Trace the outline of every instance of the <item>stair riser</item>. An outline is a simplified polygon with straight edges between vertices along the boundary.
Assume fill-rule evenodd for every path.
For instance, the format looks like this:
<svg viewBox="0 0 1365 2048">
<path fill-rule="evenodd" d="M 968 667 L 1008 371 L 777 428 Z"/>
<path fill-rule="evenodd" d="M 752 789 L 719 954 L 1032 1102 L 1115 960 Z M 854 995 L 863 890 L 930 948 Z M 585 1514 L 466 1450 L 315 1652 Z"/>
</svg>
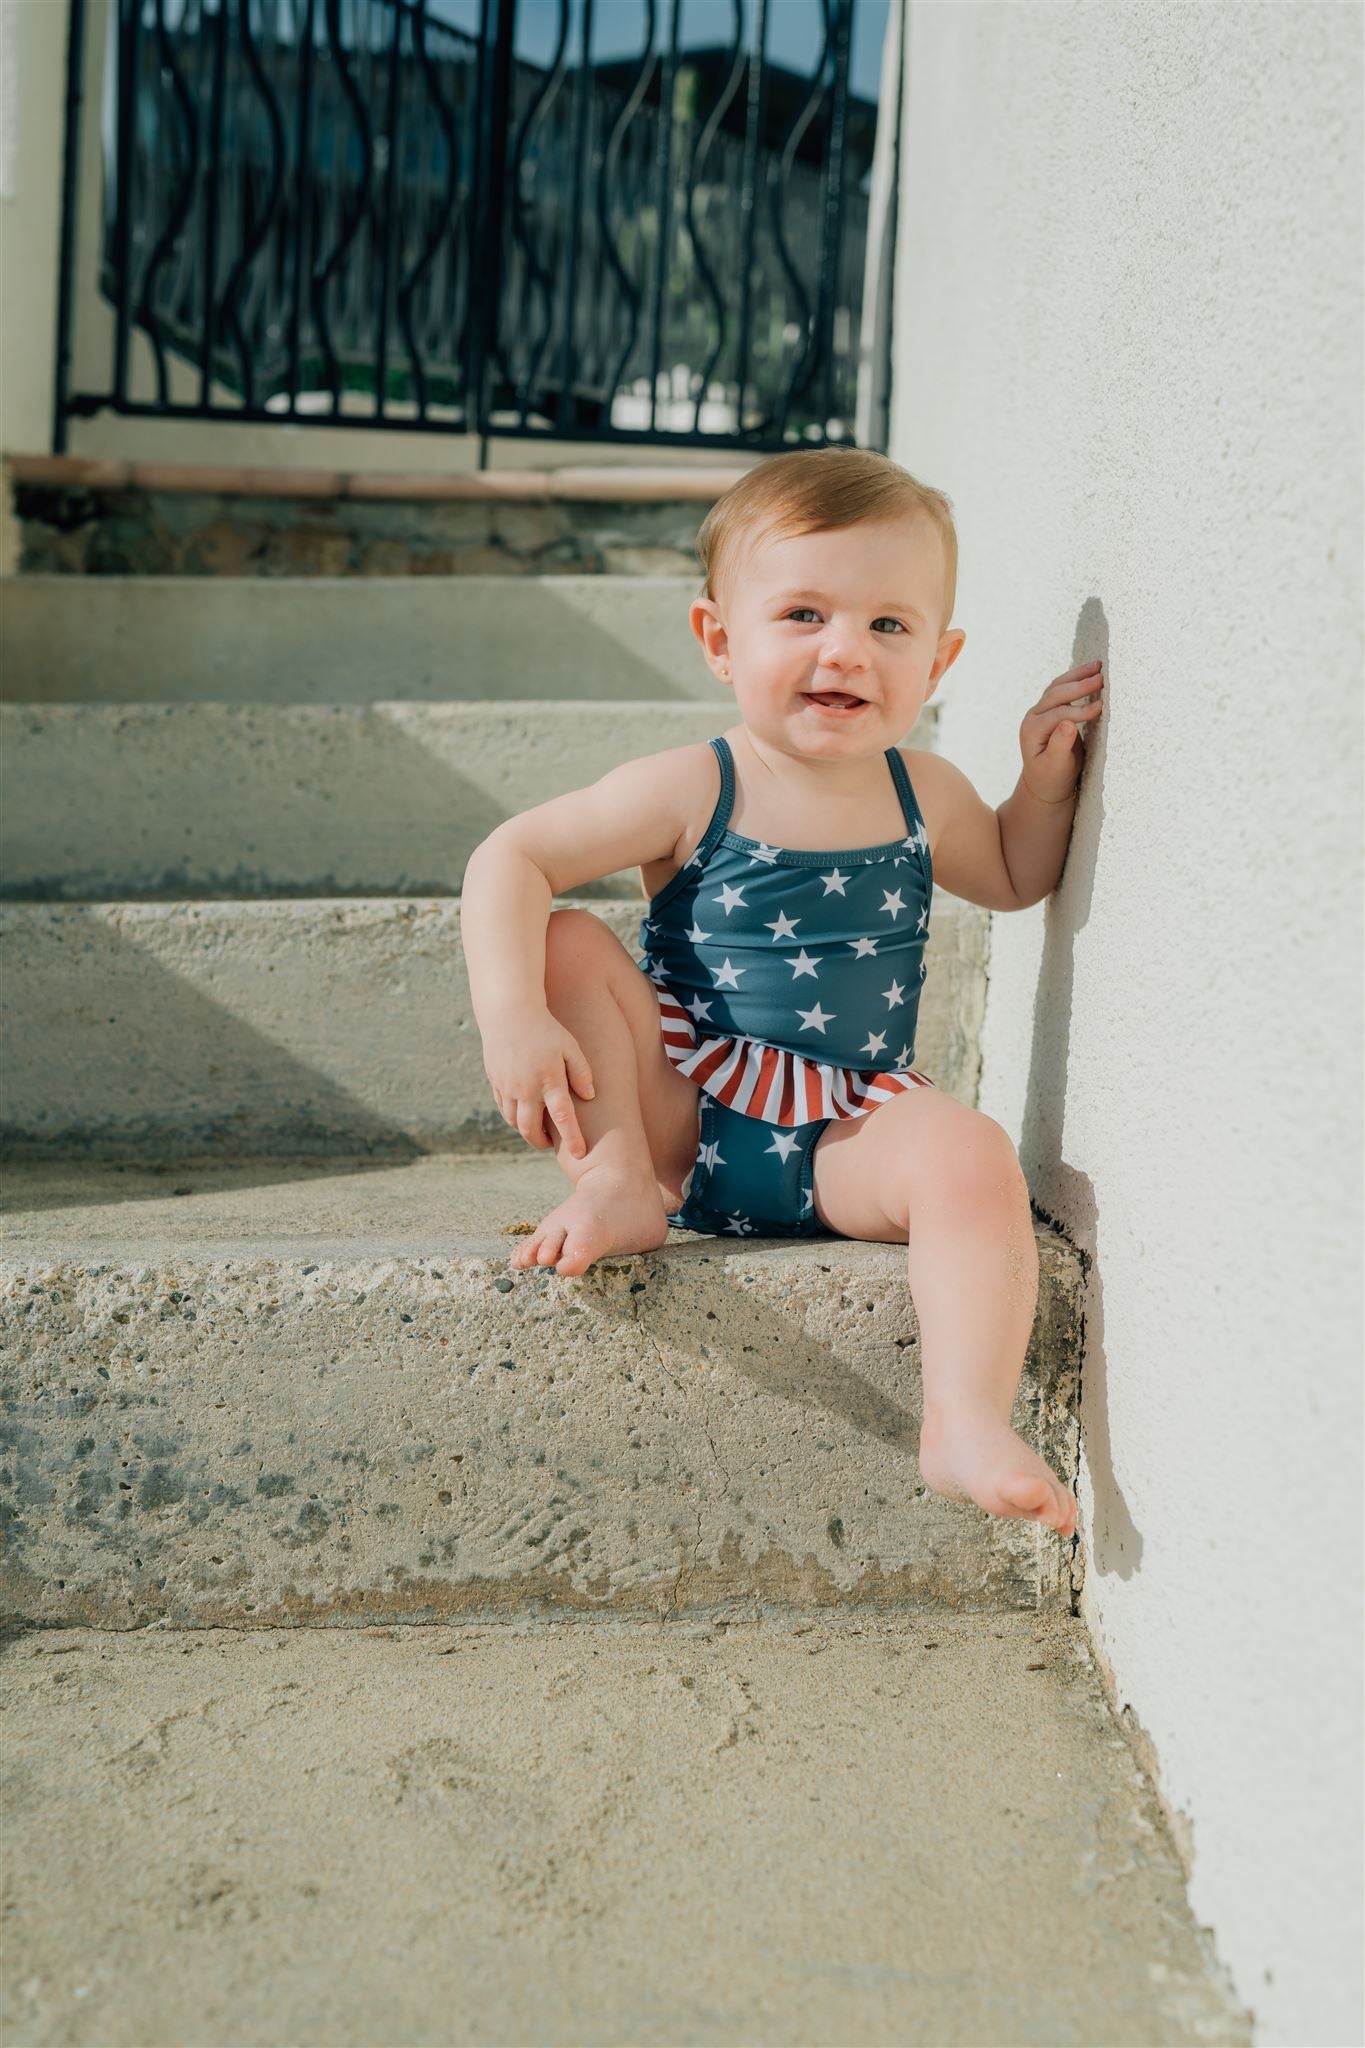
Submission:
<svg viewBox="0 0 1365 2048">
<path fill-rule="evenodd" d="M 10 905 L 0 912 L 0 1014 L 6 1047 L 1 1141 L 10 1158 L 135 1158 L 353 1153 L 401 1156 L 466 1144 L 524 1146 L 496 1112 L 483 1065 L 481 1037 L 470 1006 L 457 899 L 338 902 Z M 935 896 L 916 1042 L 916 1063 L 949 1093 L 975 1103 L 989 916 L 955 899 Z M 616 933 L 634 960 L 642 905 L 596 901 L 586 906 Z"/>
<path fill-rule="evenodd" d="M 276 894 L 441 893 L 460 889 L 467 859 L 483 838 L 507 818 L 595 780 L 626 760 L 674 747 L 698 745 L 735 724 L 732 699 L 703 705 L 556 703 L 515 706 L 392 703 L 369 707 L 145 706 L 0 706 L 0 873 L 5 897 L 59 899 Z M 639 890 L 638 869 L 597 880 L 591 893 L 623 895 Z M 912 743 L 929 745 L 933 722 L 920 720 Z"/>
<path fill-rule="evenodd" d="M 455 892 L 474 847 L 508 817 L 596 779 L 632 756 L 703 742 L 734 723 L 733 705 L 542 705 L 518 707 L 392 703 L 381 707 L 325 708 L 32 706 L 0 708 L 0 862 L 5 896 L 74 899 L 167 896 Z M 603 879 L 595 888 L 618 896 L 639 890 L 638 870 Z"/>
<path fill-rule="evenodd" d="M 96 1262 L 0 1266 L 7 1518 L 6 1609 L 29 1620 L 132 1627 L 160 1617 L 184 1626 L 421 1621 L 522 1610 L 669 1614 L 736 1603 L 932 1608 L 1066 1607 L 1071 1546 L 1029 1524 L 999 1520 L 923 1491 L 915 1455 L 919 1425 L 919 1346 L 899 1248 L 841 1242 L 827 1265 L 797 1247 L 749 1244 L 738 1254 L 701 1238 L 681 1252 L 604 1260 L 582 1277 L 507 1276 L 501 1259 L 338 1256 L 170 1258 L 153 1267 Z M 1073 1254 L 1040 1228 L 1041 1305 L 1013 1419 L 1058 1471 L 1073 1471 L 1080 1274 Z"/>
<path fill-rule="evenodd" d="M 25 576 L 6 581 L 0 611 L 0 698 L 13 702 L 336 704 L 406 701 L 572 699 L 721 702 L 721 692 L 688 625 L 688 608 L 701 580 L 691 577 L 526 577 L 509 586 L 507 577 L 323 579 L 92 578 L 76 590 L 68 577 Z"/>
</svg>

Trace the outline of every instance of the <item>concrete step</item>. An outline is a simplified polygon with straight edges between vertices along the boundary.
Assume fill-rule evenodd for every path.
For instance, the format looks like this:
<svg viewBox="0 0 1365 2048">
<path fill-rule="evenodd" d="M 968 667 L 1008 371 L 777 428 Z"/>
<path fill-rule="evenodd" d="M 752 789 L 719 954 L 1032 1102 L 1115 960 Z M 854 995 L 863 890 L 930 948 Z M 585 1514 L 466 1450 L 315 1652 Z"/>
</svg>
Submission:
<svg viewBox="0 0 1365 2048">
<path fill-rule="evenodd" d="M 303 895 L 458 892 L 473 847 L 507 817 L 597 778 L 630 757 L 703 741 L 735 724 L 732 699 L 707 704 L 540 703 L 525 705 L 391 703 L 340 708 L 192 705 L 114 707 L 101 705 L 0 707 L 0 875 L 8 898 L 82 899 L 142 896 Z M 623 896 L 639 888 L 638 870 L 600 879 L 590 892 Z"/>
<path fill-rule="evenodd" d="M 340 707 L 194 704 L 0 706 L 0 893 L 7 897 L 68 900 L 141 896 L 416 894 L 457 892 L 473 848 L 505 818 L 596 779 L 629 758 L 703 741 L 735 725 L 735 701 L 715 686 L 714 702 L 381 703 Z M 588 884 L 587 894 L 623 895 L 639 888 L 638 869 Z M 899 744 L 932 747 L 938 720 L 926 712 Z"/>
<path fill-rule="evenodd" d="M 431 1158 L 388 1169 L 253 1162 L 232 1169 L 10 1169 L 0 1295 L 8 1530 L 6 1605 L 27 1620 L 132 1627 L 162 1615 L 178 1625 L 421 1619 L 512 1611 L 726 1612 L 734 1602 L 784 1607 L 1067 1608 L 1074 1542 L 925 1492 L 916 1463 L 920 1410 L 918 1339 L 901 1246 L 848 1240 L 738 1240 L 674 1231 L 659 1252 L 604 1258 L 580 1277 L 506 1269 L 517 1231 L 562 1198 L 566 1184 L 554 1160 L 526 1151 L 521 1158 Z M 1077 1253 L 1039 1224 L 1040 1299 L 1014 1421 L 1060 1474 L 1074 1474 L 1082 1275 Z"/>
<path fill-rule="evenodd" d="M 368 704 L 376 702 L 569 698 L 605 700 L 730 701 L 707 669 L 686 618 L 700 573 L 684 577 L 574 575 L 445 577 L 273 578 L 97 577 L 75 590 L 67 576 L 23 575 L 0 582 L 0 699 L 10 702 Z"/>
<path fill-rule="evenodd" d="M 0 1141 L 9 1157 L 159 1157 L 354 1152 L 401 1157 L 473 1142 L 526 1149 L 499 1117 L 488 1086 L 460 941 L 460 905 L 456 898 L 360 899 L 345 901 L 74 904 L 12 904 L 0 907 L 0 1025 L 5 1045 Z M 945 895 L 934 896 L 916 1043 L 916 1062 L 947 1091 L 974 1104 L 985 996 L 989 913 Z M 635 958 L 643 901 L 588 901 Z"/>
<path fill-rule="evenodd" d="M 630 2044 L 962 2048 L 1104 2043 L 1109 2048 L 1242 2048 L 1254 2034 L 1187 1899 L 1180 1863 L 1153 1793 L 1106 1705 L 1095 1657 L 1077 1620 L 1014 1615 L 913 1620 L 858 1616 L 841 1625 L 561 1622 L 342 1631 L 38 1632 L 16 1639 L 0 1667 L 0 1693 L 13 1761 L 7 1822 L 6 2037 L 10 2043 L 201 2044 Z"/>
</svg>

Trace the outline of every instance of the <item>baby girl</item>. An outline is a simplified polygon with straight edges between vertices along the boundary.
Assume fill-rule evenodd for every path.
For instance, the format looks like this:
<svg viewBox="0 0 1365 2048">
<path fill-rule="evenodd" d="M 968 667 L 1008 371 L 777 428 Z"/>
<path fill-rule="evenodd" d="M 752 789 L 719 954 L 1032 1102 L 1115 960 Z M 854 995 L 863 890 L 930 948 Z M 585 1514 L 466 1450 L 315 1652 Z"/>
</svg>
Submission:
<svg viewBox="0 0 1365 2048">
<path fill-rule="evenodd" d="M 511 1256 L 511 1266 L 580 1274 L 605 1253 L 657 1249 L 672 1226 L 724 1235 L 844 1237 L 904 1243 L 922 1350 L 921 1477 L 933 1491 L 1073 1534 L 1075 1498 L 1009 1424 L 1037 1304 L 1038 1264 L 1027 1184 L 1002 1125 L 951 1097 L 911 1065 L 933 887 L 994 911 L 1026 909 L 1051 892 L 1063 870 L 1084 754 L 1082 728 L 1100 715 L 1101 663 L 1084 662 L 1055 679 L 1022 718 L 1017 788 L 995 811 L 939 753 L 898 746 L 965 643 L 953 617 L 958 547 L 948 499 L 871 450 L 825 448 L 778 455 L 753 467 L 713 505 L 697 536 L 706 582 L 689 615 L 710 670 L 734 695 L 738 722 L 712 741 L 656 752 L 504 822 L 474 851 L 463 882 L 462 936 L 486 1071 L 499 1112 L 535 1148 L 553 1149 L 573 1188 Z M 639 965 L 606 925 L 585 908 L 551 909 L 554 897 L 638 864 L 647 901 Z"/>
</svg>

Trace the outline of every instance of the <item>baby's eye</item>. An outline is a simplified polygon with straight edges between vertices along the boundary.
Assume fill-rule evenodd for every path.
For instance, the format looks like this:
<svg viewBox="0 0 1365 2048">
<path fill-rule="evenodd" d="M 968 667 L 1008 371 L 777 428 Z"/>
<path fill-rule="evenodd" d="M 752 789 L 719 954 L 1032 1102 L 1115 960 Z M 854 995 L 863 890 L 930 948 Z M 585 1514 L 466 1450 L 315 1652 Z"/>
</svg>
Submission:
<svg viewBox="0 0 1365 2048">
<path fill-rule="evenodd" d="M 818 616 L 812 607 L 795 607 L 785 616 L 789 618 L 797 617 L 801 613 L 806 613 L 813 617 Z M 876 624 L 886 623 L 895 626 L 897 632 L 903 632 L 907 630 L 900 621 L 887 617 L 872 622 Z"/>
</svg>

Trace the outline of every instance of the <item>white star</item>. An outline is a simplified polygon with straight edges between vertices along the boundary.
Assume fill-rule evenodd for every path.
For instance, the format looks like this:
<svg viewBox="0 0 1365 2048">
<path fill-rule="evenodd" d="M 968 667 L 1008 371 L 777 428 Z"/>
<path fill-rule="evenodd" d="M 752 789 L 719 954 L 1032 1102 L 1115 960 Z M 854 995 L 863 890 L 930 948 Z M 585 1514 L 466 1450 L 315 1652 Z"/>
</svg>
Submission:
<svg viewBox="0 0 1365 2048">
<path fill-rule="evenodd" d="M 751 861 L 762 862 L 771 866 L 774 862 L 776 854 L 779 849 L 760 843 L 750 854 Z"/>
<path fill-rule="evenodd" d="M 744 904 L 745 900 L 743 894 L 742 888 L 735 888 L 722 884 L 722 890 L 720 895 L 711 899 L 722 903 L 727 917 L 736 904 Z"/>
<path fill-rule="evenodd" d="M 889 990 L 882 992 L 890 1007 L 895 1007 L 903 1004 L 904 998 L 902 986 L 893 977 L 893 982 Z"/>
<path fill-rule="evenodd" d="M 801 1138 L 798 1129 L 787 1133 L 775 1130 L 773 1142 L 766 1151 L 778 1154 L 783 1162 L 787 1161 Z"/>
<path fill-rule="evenodd" d="M 922 819 L 912 837 L 912 843 L 916 844 L 922 851 L 928 848 L 927 834 Z"/>
<path fill-rule="evenodd" d="M 881 907 L 883 911 L 889 913 L 893 919 L 906 907 L 898 889 L 896 892 L 884 892 L 884 901 Z"/>
<path fill-rule="evenodd" d="M 813 1212 L 813 1192 L 808 1189 L 803 1199 L 802 1213 Z"/>
<path fill-rule="evenodd" d="M 903 839 L 900 844 L 908 848 L 915 848 L 919 845 L 917 834 L 913 833 Z"/>
<path fill-rule="evenodd" d="M 701 865 L 700 848 L 683 864 L 685 868 Z"/>
<path fill-rule="evenodd" d="M 867 1052 L 871 1056 L 875 1057 L 881 1054 L 885 1046 L 885 1034 L 870 1033 L 868 1041 L 858 1050 Z"/>
<path fill-rule="evenodd" d="M 836 866 L 835 870 L 819 877 L 825 883 L 825 894 L 836 892 L 843 896 L 845 892 L 845 883 L 852 877 L 843 875 Z"/>
<path fill-rule="evenodd" d="M 721 967 L 711 969 L 715 978 L 715 988 L 726 987 L 738 990 L 738 977 L 748 969 L 734 967 L 727 957 Z"/>
<path fill-rule="evenodd" d="M 875 938 L 863 937 L 851 942 L 856 956 L 860 958 L 866 955 L 876 955 L 877 949 L 877 942 Z"/>
<path fill-rule="evenodd" d="M 792 968 L 794 979 L 806 975 L 816 979 L 815 969 L 820 963 L 821 956 L 809 956 L 803 947 L 799 955 L 788 963 Z"/>
<path fill-rule="evenodd" d="M 754 1226 L 745 1218 L 741 1216 L 731 1216 L 728 1221 L 726 1227 L 726 1232 L 732 1231 L 736 1234 L 753 1234 Z"/>
<path fill-rule="evenodd" d="M 698 927 L 694 918 L 693 926 L 685 935 L 689 943 L 696 945 L 703 944 L 711 935 L 703 931 Z"/>
<path fill-rule="evenodd" d="M 907 865 L 905 857 L 899 855 L 894 857 L 892 864 L 896 866 Z"/>
<path fill-rule="evenodd" d="M 898 1064 L 902 1067 L 908 1067 L 913 1059 L 914 1046 L 907 1045 L 902 1047 L 898 1057 Z"/>
<path fill-rule="evenodd" d="M 717 1165 L 723 1165 L 727 1163 L 718 1152 L 718 1141 L 714 1141 L 709 1144 L 702 1144 L 699 1149 L 699 1157 L 703 1165 L 713 1172 Z"/>
<path fill-rule="evenodd" d="M 685 1007 L 693 1016 L 696 1021 L 710 1018 L 710 1005 L 698 997 L 694 997 Z"/>
<path fill-rule="evenodd" d="M 801 920 L 792 920 L 784 913 L 779 913 L 778 919 L 764 926 L 774 933 L 774 942 L 794 935 L 796 925 Z"/>
<path fill-rule="evenodd" d="M 919 922 L 916 928 L 916 934 L 927 931 L 929 920 L 929 908 L 927 905 L 922 908 Z"/>
<path fill-rule="evenodd" d="M 832 1020 L 837 1013 L 824 1013 L 818 1002 L 811 1010 L 803 1012 L 798 1009 L 797 1014 L 802 1020 L 803 1027 L 807 1029 L 816 1029 L 823 1033 L 827 1022 Z"/>
</svg>

